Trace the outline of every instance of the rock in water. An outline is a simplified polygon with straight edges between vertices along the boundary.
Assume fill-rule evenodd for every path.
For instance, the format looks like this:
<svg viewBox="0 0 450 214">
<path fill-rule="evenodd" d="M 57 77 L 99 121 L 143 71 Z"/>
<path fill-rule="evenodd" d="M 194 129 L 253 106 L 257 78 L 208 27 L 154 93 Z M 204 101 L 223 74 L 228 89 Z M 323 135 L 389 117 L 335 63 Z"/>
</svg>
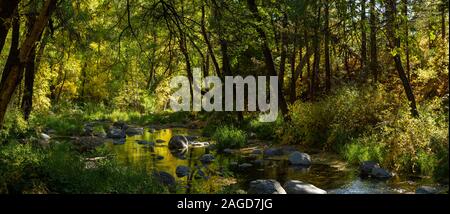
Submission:
<svg viewBox="0 0 450 214">
<path fill-rule="evenodd" d="M 417 194 L 437 194 L 439 193 L 438 189 L 430 186 L 421 186 L 417 188 L 415 192 Z"/>
<path fill-rule="evenodd" d="M 290 154 L 288 159 L 290 164 L 295 165 L 302 165 L 307 166 L 311 165 L 311 159 L 309 155 L 305 153 L 302 153 L 297 151 Z"/>
<path fill-rule="evenodd" d="M 112 138 L 125 138 L 126 136 L 125 132 L 121 129 L 113 127 L 112 127 L 108 130 L 107 137 Z"/>
<path fill-rule="evenodd" d="M 271 179 L 267 180 L 263 179 L 259 179 L 257 180 L 251 181 L 249 187 L 248 194 L 286 194 L 286 192 L 283 188 L 278 181 Z"/>
<path fill-rule="evenodd" d="M 152 174 L 155 179 L 162 184 L 168 186 L 174 186 L 176 183 L 175 178 L 170 174 L 166 172 L 162 171 L 154 171 Z"/>
<path fill-rule="evenodd" d="M 174 150 L 174 149 L 177 150 L 188 149 L 189 142 L 185 136 L 177 135 L 171 138 L 169 142 L 169 149 Z"/>
<path fill-rule="evenodd" d="M 52 138 L 50 136 L 44 133 L 41 133 L 40 136 L 41 139 L 45 141 L 48 141 Z"/>
<path fill-rule="evenodd" d="M 360 176 L 363 177 L 368 177 L 380 179 L 388 179 L 392 177 L 394 175 L 388 171 L 380 167 L 379 164 L 373 161 L 365 161 L 360 164 Z"/>
<path fill-rule="evenodd" d="M 281 149 L 273 148 L 268 148 L 270 149 L 266 149 L 264 152 L 264 156 L 270 157 L 271 156 L 276 156 L 283 155 L 283 151 Z"/>
<path fill-rule="evenodd" d="M 373 168 L 380 168 L 379 164 L 373 161 L 365 161 L 361 163 L 359 167 L 360 171 L 360 175 L 363 177 L 371 176 L 370 175 L 371 173 Z"/>
<path fill-rule="evenodd" d="M 190 168 L 186 166 L 177 166 L 176 171 L 176 173 L 177 177 L 181 177 L 179 178 L 183 177 L 188 176 L 190 171 Z"/>
<path fill-rule="evenodd" d="M 311 184 L 296 180 L 290 180 L 286 182 L 283 187 L 288 194 L 327 194 L 327 192 Z"/>
<path fill-rule="evenodd" d="M 201 156 L 200 161 L 204 164 L 208 164 L 214 161 L 214 159 L 215 159 L 213 155 L 209 154 L 205 154 Z"/>
<path fill-rule="evenodd" d="M 144 131 L 145 130 L 141 127 L 128 127 L 125 132 L 126 132 L 126 134 L 130 136 L 139 135 L 143 135 Z"/>
</svg>

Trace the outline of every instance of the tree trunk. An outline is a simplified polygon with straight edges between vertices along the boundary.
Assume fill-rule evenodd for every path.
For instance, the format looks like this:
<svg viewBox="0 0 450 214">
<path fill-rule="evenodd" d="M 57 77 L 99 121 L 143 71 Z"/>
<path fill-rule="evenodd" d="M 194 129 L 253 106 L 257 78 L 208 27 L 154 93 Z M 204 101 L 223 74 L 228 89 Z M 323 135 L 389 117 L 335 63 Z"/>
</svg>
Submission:
<svg viewBox="0 0 450 214">
<path fill-rule="evenodd" d="M 377 53 L 377 38 L 376 40 L 377 32 L 377 24 L 376 7 L 375 9 L 376 4 L 376 0 L 370 0 L 370 51 L 370 69 L 374 79 L 374 83 L 378 81 L 378 71 L 377 66 L 378 68 Z"/>
<path fill-rule="evenodd" d="M 396 34 L 395 29 L 398 29 L 398 25 L 396 23 L 396 19 L 397 7 L 396 0 L 386 0 L 386 17 L 387 21 L 386 28 L 387 26 L 386 32 L 388 37 L 388 41 L 389 47 L 392 50 L 400 48 L 400 39 Z M 413 93 L 412 88 L 403 68 L 401 60 L 399 53 L 396 53 L 393 57 L 396 69 L 403 86 L 408 99 L 411 110 L 411 112 L 414 117 L 418 117 L 419 115 L 418 110 L 417 112 L 415 97 Z"/>
<path fill-rule="evenodd" d="M 265 31 L 258 25 L 256 26 L 255 27 L 257 32 L 259 36 L 262 40 L 262 47 L 264 58 L 265 63 L 268 70 L 268 76 L 277 76 L 277 74 L 275 66 L 273 59 L 271 50 L 270 50 Z M 278 78 L 278 92 L 279 106 L 285 120 L 290 120 L 286 101 L 284 97 L 283 89 L 280 84 L 280 78 Z M 255 0 L 247 0 L 247 5 L 249 9 L 252 13 L 257 22 L 261 22 L 262 19 L 259 14 L 257 6 L 255 2 Z"/>
<path fill-rule="evenodd" d="M 19 0 L 1 0 L 0 3 L 0 53 L 1 53 L 10 27 L 11 25 L 11 21 L 16 10 L 18 6 Z"/>
<path fill-rule="evenodd" d="M 406 72 L 408 80 L 411 80 L 410 67 L 410 62 L 409 43 L 409 32 L 408 13 L 408 0 L 402 0 L 403 4 L 403 14 L 404 18 L 402 19 L 404 23 L 405 32 L 405 48 L 406 66 Z"/>
<path fill-rule="evenodd" d="M 0 128 L 2 127 L 5 114 L 9 103 L 14 92 L 21 80 L 23 76 L 23 65 L 29 60 L 33 47 L 40 37 L 44 29 L 47 24 L 50 17 L 51 13 L 54 9 L 56 5 L 57 0 L 47 0 L 44 4 L 37 19 L 30 32 L 28 32 L 25 39 L 22 43 L 18 52 L 18 57 L 14 57 L 15 59 L 10 62 L 9 67 L 5 66 L 6 72 L 4 71 L 0 85 Z"/>
<path fill-rule="evenodd" d="M 361 0 L 361 75 L 360 77 L 362 81 L 365 81 L 366 80 L 366 76 L 367 54 L 367 45 L 366 26 L 366 0 Z"/>
<path fill-rule="evenodd" d="M 329 19 L 329 0 L 326 0 L 325 7 L 325 54 L 325 84 L 326 92 L 329 93 L 331 88 L 331 71 L 330 52 L 330 46 L 329 48 L 330 42 L 330 38 Z"/>
<path fill-rule="evenodd" d="M 314 56 L 313 70 L 312 73 L 311 82 L 310 97 L 312 101 L 314 101 L 316 96 L 316 92 L 318 87 L 319 82 L 318 81 L 319 68 L 320 64 L 320 48 L 319 39 L 320 35 L 319 34 L 321 15 L 320 10 L 321 12 L 321 7 L 320 3 L 316 3 L 315 6 L 317 11 L 316 12 L 316 20 L 314 32 L 315 34 L 313 42 Z"/>
</svg>

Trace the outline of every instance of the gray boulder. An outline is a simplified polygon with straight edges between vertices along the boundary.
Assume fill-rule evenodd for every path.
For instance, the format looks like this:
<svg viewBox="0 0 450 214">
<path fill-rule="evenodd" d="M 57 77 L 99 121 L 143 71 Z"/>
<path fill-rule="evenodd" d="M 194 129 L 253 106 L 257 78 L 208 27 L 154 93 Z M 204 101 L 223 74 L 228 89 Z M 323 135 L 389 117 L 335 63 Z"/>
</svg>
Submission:
<svg viewBox="0 0 450 214">
<path fill-rule="evenodd" d="M 208 164 L 214 161 L 214 159 L 215 159 L 213 155 L 209 154 L 205 154 L 200 157 L 200 162 L 202 162 L 204 164 Z"/>
<path fill-rule="evenodd" d="M 379 179 L 388 179 L 392 177 L 393 175 L 392 173 L 380 167 L 379 164 L 373 161 L 365 161 L 361 163 L 359 168 L 360 170 L 360 176 L 363 177 L 369 177 Z"/>
<path fill-rule="evenodd" d="M 295 165 L 302 165 L 307 166 L 311 165 L 311 159 L 309 155 L 305 153 L 302 153 L 297 151 L 292 153 L 291 153 L 288 158 L 290 164 Z"/>
<path fill-rule="evenodd" d="M 107 137 L 112 138 L 125 138 L 126 136 L 125 132 L 121 129 L 114 127 L 112 127 L 108 130 Z"/>
<path fill-rule="evenodd" d="M 266 180 L 264 179 L 260 179 L 252 181 L 251 181 L 249 186 L 248 193 L 249 194 L 286 194 L 286 192 L 283 188 L 278 181 L 271 179 Z"/>
<path fill-rule="evenodd" d="M 175 178 L 170 174 L 166 172 L 162 171 L 153 171 L 152 176 L 159 182 L 164 185 L 169 186 L 174 186 L 176 183 Z"/>
<path fill-rule="evenodd" d="M 270 149 L 266 149 L 264 152 L 264 155 L 269 157 L 272 156 L 276 156 L 283 155 L 283 151 L 281 149 L 275 148 L 268 148 Z"/>
<path fill-rule="evenodd" d="M 139 135 L 143 135 L 144 131 L 144 128 L 140 127 L 128 127 L 125 132 L 127 136 L 128 135 L 130 136 Z"/>
<path fill-rule="evenodd" d="M 185 136 L 177 135 L 171 138 L 168 145 L 169 149 L 174 150 L 178 150 L 187 149 L 189 144 L 189 142 Z"/>
<path fill-rule="evenodd" d="M 288 180 L 283 186 L 283 187 L 288 194 L 327 194 L 327 192 L 311 184 L 296 180 Z"/>
<path fill-rule="evenodd" d="M 415 192 L 417 194 L 438 194 L 439 192 L 439 190 L 437 188 L 429 186 L 421 186 L 417 188 Z"/>
<path fill-rule="evenodd" d="M 188 176 L 190 172 L 190 168 L 186 166 L 177 166 L 176 171 L 176 173 L 177 177 L 181 177 L 179 178 L 183 177 Z"/>
</svg>

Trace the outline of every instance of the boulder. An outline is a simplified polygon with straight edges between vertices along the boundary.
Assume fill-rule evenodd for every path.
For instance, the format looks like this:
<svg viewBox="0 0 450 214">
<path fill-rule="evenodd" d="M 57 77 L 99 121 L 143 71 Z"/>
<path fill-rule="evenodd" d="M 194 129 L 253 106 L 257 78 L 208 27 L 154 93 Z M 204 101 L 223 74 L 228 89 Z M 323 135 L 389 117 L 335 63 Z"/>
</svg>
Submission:
<svg viewBox="0 0 450 214">
<path fill-rule="evenodd" d="M 327 194 L 327 192 L 311 184 L 296 180 L 288 180 L 283 186 L 283 187 L 288 194 Z"/>
<path fill-rule="evenodd" d="M 270 149 L 266 149 L 264 152 L 264 155 L 269 157 L 272 156 L 276 156 L 283 155 L 283 151 L 281 149 L 275 148 L 268 148 Z"/>
<path fill-rule="evenodd" d="M 177 150 L 188 149 L 189 142 L 185 136 L 178 135 L 174 135 L 170 140 L 168 145 L 169 149 L 173 150 Z"/>
<path fill-rule="evenodd" d="M 44 133 L 40 133 L 40 135 L 39 135 L 41 140 L 48 141 L 52 138 L 48 135 Z"/>
<path fill-rule="evenodd" d="M 200 157 L 200 161 L 204 164 L 208 164 L 214 161 L 214 159 L 215 159 L 213 155 L 209 154 L 205 154 Z"/>
<path fill-rule="evenodd" d="M 283 188 L 278 181 L 271 179 L 265 180 L 267 179 L 260 179 L 252 181 L 251 181 L 249 186 L 248 193 L 249 194 L 286 194 L 286 192 Z"/>
<path fill-rule="evenodd" d="M 169 186 L 174 186 L 176 183 L 175 178 L 170 174 L 166 172 L 162 171 L 153 171 L 152 176 L 159 182 L 164 185 Z"/>
<path fill-rule="evenodd" d="M 439 192 L 439 190 L 437 188 L 429 186 L 421 186 L 417 188 L 415 192 L 417 194 L 438 194 Z"/>
<path fill-rule="evenodd" d="M 125 132 L 121 129 L 115 127 L 111 127 L 108 131 L 107 133 L 107 137 L 110 138 L 125 138 L 126 136 Z"/>
<path fill-rule="evenodd" d="M 190 168 L 186 166 L 177 166 L 176 171 L 176 173 L 177 177 L 181 177 L 179 178 L 183 177 L 188 176 L 190 172 Z"/>
<path fill-rule="evenodd" d="M 305 153 L 302 153 L 297 151 L 292 153 L 291 153 L 288 158 L 290 164 L 295 165 L 300 165 L 307 166 L 311 165 L 311 159 L 309 155 Z"/>
<path fill-rule="evenodd" d="M 139 135 L 143 135 L 144 131 L 144 128 L 140 127 L 128 127 L 125 132 L 127 136 L 128 135 L 130 136 Z"/>
<path fill-rule="evenodd" d="M 379 164 L 373 161 L 365 161 L 361 163 L 359 168 L 360 170 L 360 176 L 363 177 L 369 177 L 379 179 L 388 179 L 392 177 L 393 175 L 392 173 L 380 167 Z"/>
</svg>

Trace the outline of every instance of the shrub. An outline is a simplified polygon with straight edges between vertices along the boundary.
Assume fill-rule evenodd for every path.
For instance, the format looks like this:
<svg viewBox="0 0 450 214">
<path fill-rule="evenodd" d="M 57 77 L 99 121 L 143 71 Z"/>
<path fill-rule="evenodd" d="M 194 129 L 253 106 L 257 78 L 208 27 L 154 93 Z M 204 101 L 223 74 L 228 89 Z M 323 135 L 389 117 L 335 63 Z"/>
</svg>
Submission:
<svg viewBox="0 0 450 214">
<path fill-rule="evenodd" d="M 105 155 L 110 157 L 97 162 L 94 168 L 86 168 L 85 156 L 75 152 L 69 144 L 65 143 L 57 144 L 53 144 L 47 149 L 41 149 L 28 144 L 23 145 L 21 144 L 13 143 L 0 147 L 0 188 L 0 193 L 33 193 L 37 191 L 45 193 L 51 192 L 58 193 L 164 193 L 168 190 L 157 182 L 146 169 L 127 167 L 118 164 L 114 158 L 109 155 L 107 151 L 101 149 L 85 155 L 95 156 L 100 155 Z"/>
<path fill-rule="evenodd" d="M 226 148 L 239 148 L 245 145 L 247 141 L 247 136 L 245 132 L 234 127 L 230 126 L 224 126 L 216 129 L 215 134 L 214 132 L 213 139 L 216 141 L 218 150 L 222 150 Z"/>
</svg>

